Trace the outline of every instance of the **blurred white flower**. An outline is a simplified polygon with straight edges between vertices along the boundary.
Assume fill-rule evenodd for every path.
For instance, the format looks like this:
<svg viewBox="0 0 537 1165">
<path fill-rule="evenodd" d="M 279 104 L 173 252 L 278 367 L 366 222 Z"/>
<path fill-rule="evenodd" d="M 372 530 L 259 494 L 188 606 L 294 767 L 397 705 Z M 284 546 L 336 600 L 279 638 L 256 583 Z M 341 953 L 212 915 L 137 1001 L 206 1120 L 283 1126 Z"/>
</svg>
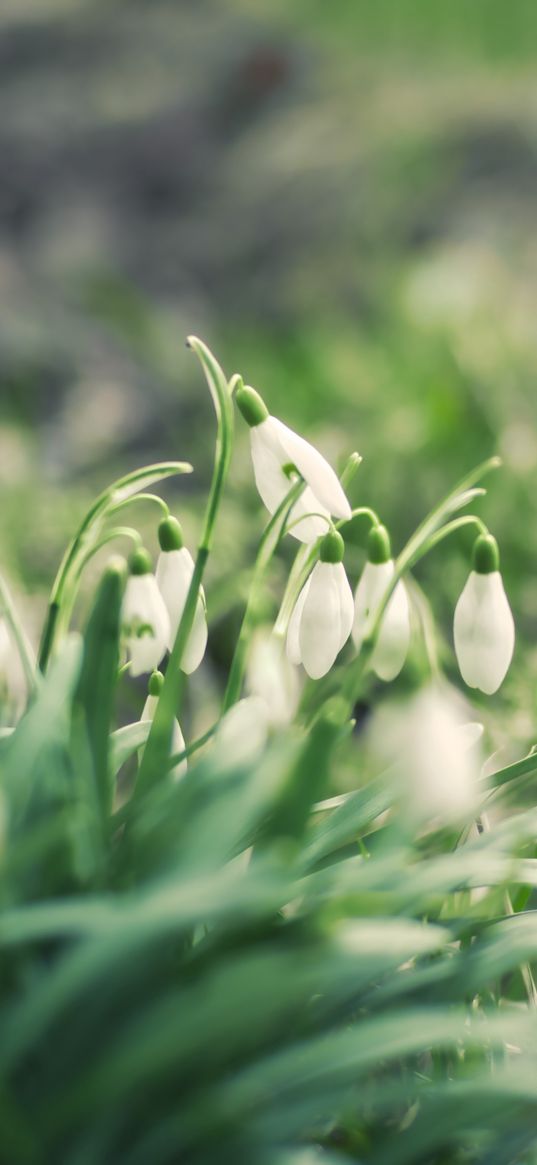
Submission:
<svg viewBox="0 0 537 1165">
<path fill-rule="evenodd" d="M 168 613 L 155 578 L 151 571 L 151 561 L 146 551 L 139 549 L 130 558 L 130 572 L 126 586 L 122 610 L 122 624 L 123 634 L 130 657 L 130 671 L 133 676 L 152 671 L 157 667 L 165 653 L 169 639 L 170 627 Z"/>
<path fill-rule="evenodd" d="M 241 765 L 251 763 L 262 753 L 268 738 L 270 719 L 268 707 L 264 699 L 257 696 L 250 696 L 242 699 L 230 707 L 221 719 L 214 737 L 214 744 L 219 759 L 227 766 L 232 764 Z"/>
<path fill-rule="evenodd" d="M 473 569 L 470 574 L 456 606 L 454 620 L 454 636 L 455 650 L 462 677 L 469 687 L 478 688 L 488 695 L 496 692 L 505 677 L 512 658 L 515 642 L 515 630 L 513 617 L 505 592 L 501 575 L 498 569 L 499 559 L 496 542 L 491 536 L 481 536 L 476 542 L 474 549 Z"/>
<path fill-rule="evenodd" d="M 245 686 L 247 693 L 252 696 L 257 696 L 266 702 L 271 726 L 284 726 L 292 721 L 298 706 L 300 687 L 298 671 L 287 657 L 282 639 L 274 634 L 270 628 L 259 627 L 253 635 L 246 667 Z"/>
<path fill-rule="evenodd" d="M 351 517 L 351 508 L 336 473 L 317 449 L 278 419 L 270 415 L 258 393 L 248 386 L 237 390 L 236 398 L 239 409 L 250 427 L 252 461 L 257 489 L 269 512 L 273 514 L 284 499 L 290 488 L 292 470 L 296 469 L 306 483 L 305 489 L 293 507 L 289 517 L 290 533 L 301 541 L 311 542 L 326 531 L 330 515 L 344 519 Z"/>
<path fill-rule="evenodd" d="M 309 676 L 314 679 L 319 679 L 327 673 L 350 635 L 354 616 L 354 606 L 352 593 L 342 561 L 344 544 L 340 534 L 333 530 L 322 539 L 320 550 L 320 558 L 299 595 L 289 623 L 287 638 L 287 654 L 290 661 L 295 664 L 302 663 Z"/>
<path fill-rule="evenodd" d="M 156 568 L 156 580 L 168 613 L 170 626 L 167 647 L 172 649 L 183 612 L 194 569 L 194 563 L 191 553 L 183 544 L 181 527 L 175 518 L 169 517 L 162 520 L 159 526 L 159 538 L 161 549 Z M 201 587 L 198 597 L 192 626 L 181 662 L 181 670 L 190 675 L 200 665 L 205 652 L 208 635 L 204 592 Z"/>
<path fill-rule="evenodd" d="M 466 702 L 446 684 L 431 683 L 408 701 L 395 707 L 381 709 L 373 724 L 370 736 L 373 752 L 381 762 L 391 766 L 395 785 L 395 793 L 405 815 L 416 821 L 436 819 L 442 824 L 454 824 L 464 821 L 477 810 L 480 797 L 481 752 L 479 742 L 483 726 L 468 722 Z"/>
<path fill-rule="evenodd" d="M 386 682 L 393 680 L 400 672 L 406 660 L 410 639 L 410 613 L 407 592 L 403 581 L 399 580 L 385 610 L 370 664 L 379 677 Z M 366 562 L 355 595 L 355 607 L 352 634 L 358 652 L 366 636 L 373 628 L 379 608 L 396 569 L 392 559 L 383 563 Z"/>
</svg>

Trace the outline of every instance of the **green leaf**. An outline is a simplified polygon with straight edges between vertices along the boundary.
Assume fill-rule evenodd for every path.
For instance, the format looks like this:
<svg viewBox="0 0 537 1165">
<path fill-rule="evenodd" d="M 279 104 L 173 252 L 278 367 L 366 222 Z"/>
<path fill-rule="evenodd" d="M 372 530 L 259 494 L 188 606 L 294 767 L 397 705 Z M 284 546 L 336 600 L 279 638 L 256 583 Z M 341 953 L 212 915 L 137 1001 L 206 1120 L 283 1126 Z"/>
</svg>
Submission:
<svg viewBox="0 0 537 1165">
<path fill-rule="evenodd" d="M 118 563 L 112 562 L 106 569 L 101 580 L 84 636 L 84 649 L 81 672 L 74 703 L 73 712 L 75 720 L 78 714 L 82 715 L 92 762 L 96 794 L 103 822 L 107 822 L 112 806 L 113 790 L 109 768 L 109 736 L 113 713 L 119 661 L 119 643 L 121 619 L 121 608 L 126 578 L 125 568 L 120 559 Z"/>
<path fill-rule="evenodd" d="M 71 634 L 63 642 L 57 654 L 53 659 L 48 673 L 38 686 L 34 701 L 20 721 L 5 747 L 2 758 L 9 806 L 9 820 L 12 827 L 19 826 L 33 796 L 38 799 L 53 786 L 63 784 L 64 776 L 58 761 L 59 754 L 68 750 L 70 734 L 70 717 L 73 694 L 80 675 L 82 656 L 82 641 L 79 635 Z"/>
<path fill-rule="evenodd" d="M 116 481 L 101 494 L 94 506 L 101 508 L 105 510 L 130 497 L 156 483 L 174 475 L 187 474 L 192 472 L 193 468 L 190 463 L 173 461 L 153 464 L 131 472 Z"/>
</svg>

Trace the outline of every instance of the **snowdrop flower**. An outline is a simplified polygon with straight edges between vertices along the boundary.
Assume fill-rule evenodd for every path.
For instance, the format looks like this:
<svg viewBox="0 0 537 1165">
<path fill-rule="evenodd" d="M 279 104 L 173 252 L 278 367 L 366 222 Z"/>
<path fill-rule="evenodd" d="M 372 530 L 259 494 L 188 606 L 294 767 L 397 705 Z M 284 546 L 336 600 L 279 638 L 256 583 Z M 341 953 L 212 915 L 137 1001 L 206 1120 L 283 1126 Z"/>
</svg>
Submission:
<svg viewBox="0 0 537 1165">
<path fill-rule="evenodd" d="M 459 823 L 471 816 L 478 809 L 481 769 L 480 726 L 468 723 L 468 711 L 464 700 L 446 684 L 430 683 L 397 709 L 382 708 L 372 729 L 372 748 L 382 760 L 393 766 L 397 795 L 405 816 L 415 821 L 435 819 L 444 826 Z"/>
<path fill-rule="evenodd" d="M 395 566 L 391 553 L 389 536 L 385 527 L 379 525 L 371 529 L 368 540 L 368 558 L 356 590 L 352 634 L 355 645 L 359 651 L 365 638 L 372 631 L 381 603 L 394 574 Z M 399 674 L 405 662 L 410 640 L 410 614 L 407 592 L 403 581 L 399 580 L 385 610 L 371 661 L 372 668 L 383 681 L 391 681 Z"/>
<path fill-rule="evenodd" d="M 154 671 L 150 677 L 148 685 L 148 695 L 141 714 L 141 722 L 147 722 L 153 720 L 164 681 L 164 676 L 158 671 Z M 171 756 L 184 751 L 185 741 L 178 721 L 175 719 L 173 723 L 171 746 Z M 170 776 L 176 780 L 181 778 L 187 771 L 187 762 L 186 758 L 170 770 Z"/>
<path fill-rule="evenodd" d="M 289 623 L 287 638 L 287 655 L 292 664 L 302 663 L 310 678 L 318 679 L 329 671 L 351 632 L 354 610 L 352 592 L 343 566 L 344 542 L 340 534 L 335 529 L 324 536 L 320 545 L 320 558 L 299 595 Z"/>
<path fill-rule="evenodd" d="M 272 726 L 284 726 L 292 721 L 298 705 L 300 685 L 298 672 L 286 655 L 284 642 L 268 628 L 259 627 L 253 635 L 246 668 L 245 687 L 249 695 L 259 697 L 265 701 Z"/>
<path fill-rule="evenodd" d="M 236 394 L 237 405 L 250 428 L 252 462 L 257 489 L 267 509 L 272 515 L 284 499 L 290 488 L 293 471 L 298 471 L 306 483 L 306 487 L 292 509 L 289 517 L 290 531 L 299 540 L 310 543 L 326 531 L 330 515 L 344 519 L 351 518 L 351 508 L 335 472 L 318 450 L 279 420 L 270 415 L 260 395 L 251 387 L 240 387 Z"/>
<path fill-rule="evenodd" d="M 169 617 L 155 578 L 151 571 L 151 558 L 145 549 L 141 548 L 134 552 L 129 561 L 129 574 L 124 595 L 122 613 L 122 625 L 130 660 L 130 670 L 133 677 L 155 669 L 165 653 L 169 639 L 170 628 Z"/>
<path fill-rule="evenodd" d="M 156 566 L 156 580 L 168 613 L 170 626 L 167 644 L 170 652 L 173 646 L 184 608 L 194 568 L 194 562 L 189 550 L 184 546 L 181 526 L 175 518 L 170 516 L 162 520 L 159 525 L 158 533 L 161 550 Z M 204 656 L 208 636 L 204 592 L 200 588 L 193 622 L 181 663 L 181 670 L 188 674 L 197 669 Z"/>
<path fill-rule="evenodd" d="M 508 670 L 514 650 L 515 632 L 513 617 L 504 589 L 499 567 L 499 553 L 496 541 L 491 535 L 480 535 L 474 544 L 472 570 L 456 606 L 454 620 L 454 636 L 455 650 L 462 677 L 469 687 L 477 688 L 490 695 L 499 688 Z"/>
<path fill-rule="evenodd" d="M 229 708 L 220 721 L 214 739 L 217 755 L 227 767 L 232 764 L 246 765 L 256 760 L 263 750 L 267 741 L 270 723 L 269 709 L 264 699 L 257 696 L 250 696 L 240 700 Z"/>
</svg>

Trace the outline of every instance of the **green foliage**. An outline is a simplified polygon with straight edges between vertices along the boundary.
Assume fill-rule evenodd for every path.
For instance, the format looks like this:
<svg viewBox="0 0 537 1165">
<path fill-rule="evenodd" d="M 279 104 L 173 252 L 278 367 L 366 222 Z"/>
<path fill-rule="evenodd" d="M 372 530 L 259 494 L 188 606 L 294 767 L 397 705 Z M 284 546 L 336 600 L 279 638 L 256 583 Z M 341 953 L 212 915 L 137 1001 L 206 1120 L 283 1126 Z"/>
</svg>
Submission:
<svg viewBox="0 0 537 1165">
<path fill-rule="evenodd" d="M 502 902 L 508 887 L 537 882 L 531 851 L 536 815 L 531 809 L 457 849 L 442 831 L 414 841 L 382 821 L 390 797 L 383 782 L 371 783 L 333 811 L 315 812 L 313 801 L 326 790 L 340 750 L 358 746 L 339 735 L 325 716 L 310 740 L 281 736 L 256 766 L 229 767 L 221 755 L 208 754 L 177 784 L 156 773 L 144 796 L 103 820 L 98 744 L 105 727 L 91 700 L 92 661 L 109 651 L 111 623 L 102 618 L 105 597 L 119 579 L 116 572 L 104 579 L 83 640 L 67 639 L 26 715 L 2 749 L 2 771 L 8 829 L 2 857 L 0 1021 L 1 1160 L 8 1162 L 253 1162 L 290 1163 L 351 1161 L 382 1163 L 525 1161 L 536 1136 L 535 1018 L 523 1005 L 522 963 L 537 957 L 537 927 L 533 914 L 507 917 Z M 480 884 L 489 889 L 477 900 L 470 889 Z"/>
<path fill-rule="evenodd" d="M 200 537 L 153 719 L 115 729 L 125 585 L 158 581 L 147 574 L 126 579 L 122 560 L 112 560 L 100 580 L 82 636 L 68 631 L 82 571 L 92 554 L 119 533 L 140 540 L 132 528 L 106 528 L 106 522 L 154 480 L 189 468 L 180 461 L 137 470 L 98 496 L 69 545 L 52 588 L 39 671 L 28 679 L 28 705 L 17 725 L 0 741 L 0 1112 L 2 1165 L 176 1164 L 297 1165 L 394 1165 L 532 1165 L 537 1143 L 537 995 L 531 966 L 537 961 L 537 925 L 530 898 L 537 887 L 536 810 L 524 801 L 537 764 L 533 754 L 498 772 L 479 796 L 487 809 L 476 824 L 473 802 L 460 798 L 457 747 L 447 776 L 456 786 L 427 808 L 428 789 L 403 768 L 398 789 L 391 773 L 373 767 L 352 715 L 357 697 L 376 698 L 369 669 L 394 587 L 420 558 L 463 524 L 485 525 L 466 508 L 485 492 L 475 483 L 498 462 L 493 458 L 470 473 L 424 518 L 397 558 L 362 645 L 306 690 L 296 716 L 274 722 L 267 744 L 235 756 L 222 718 L 175 757 L 169 754 L 186 679 L 181 670 L 230 462 L 233 388 L 207 348 L 192 337 L 213 398 L 218 423 L 214 471 Z M 267 572 L 310 480 L 339 485 L 328 463 L 302 441 L 304 475 L 271 469 L 276 485 L 274 511 L 261 540 L 223 707 L 236 713 Z M 276 622 L 284 625 L 326 536 L 298 549 Z M 461 725 L 449 719 L 441 739 L 428 740 L 428 778 L 446 780 L 446 760 Z M 361 516 L 376 524 L 375 511 L 363 506 L 336 524 L 344 530 Z M 2 586 L 6 618 L 16 633 L 17 613 Z M 426 645 L 429 671 L 437 672 L 433 630 Z M 14 638 L 29 670 L 32 660 L 21 631 Z M 353 791 L 332 797 L 346 773 Z M 316 563 L 324 571 L 345 571 L 340 561 Z"/>
</svg>

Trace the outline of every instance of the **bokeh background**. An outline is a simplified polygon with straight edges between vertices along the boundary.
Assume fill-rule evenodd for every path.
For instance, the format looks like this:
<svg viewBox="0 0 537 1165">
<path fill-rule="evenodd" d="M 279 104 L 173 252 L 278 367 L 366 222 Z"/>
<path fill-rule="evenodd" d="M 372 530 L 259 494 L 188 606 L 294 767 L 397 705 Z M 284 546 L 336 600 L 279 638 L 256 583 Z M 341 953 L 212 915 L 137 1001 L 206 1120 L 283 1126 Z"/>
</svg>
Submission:
<svg viewBox="0 0 537 1165">
<path fill-rule="evenodd" d="M 272 411 L 311 436 L 339 466 L 355 447 L 365 458 L 353 487 L 353 501 L 374 504 L 391 528 L 397 550 L 428 507 L 472 464 L 498 450 L 505 462 L 480 510 L 500 539 L 507 585 L 520 631 L 516 665 L 495 707 L 500 720 L 507 701 L 512 738 L 530 741 L 534 730 L 537 653 L 536 515 L 537 487 L 537 11 L 533 0 L 333 0 L 175 0 L 4 0 L 0 8 L 0 539 L 2 564 L 12 583 L 25 592 L 28 618 L 37 622 L 64 543 L 92 496 L 118 474 L 158 458 L 191 458 L 197 473 L 166 491 L 193 539 L 211 464 L 213 425 L 208 394 L 183 338 L 192 331 L 210 343 L 228 373 L 238 370 L 265 395 Z M 209 577 L 213 672 L 225 661 L 246 585 L 245 567 L 260 528 L 261 513 L 250 479 L 246 434 L 240 433 L 224 518 Z M 449 644 L 452 609 L 465 578 L 471 540 L 463 532 L 448 551 L 439 550 L 418 572 Z M 364 531 L 358 530 L 349 565 L 357 571 Z M 139 513 L 154 546 L 153 515 Z"/>
</svg>

